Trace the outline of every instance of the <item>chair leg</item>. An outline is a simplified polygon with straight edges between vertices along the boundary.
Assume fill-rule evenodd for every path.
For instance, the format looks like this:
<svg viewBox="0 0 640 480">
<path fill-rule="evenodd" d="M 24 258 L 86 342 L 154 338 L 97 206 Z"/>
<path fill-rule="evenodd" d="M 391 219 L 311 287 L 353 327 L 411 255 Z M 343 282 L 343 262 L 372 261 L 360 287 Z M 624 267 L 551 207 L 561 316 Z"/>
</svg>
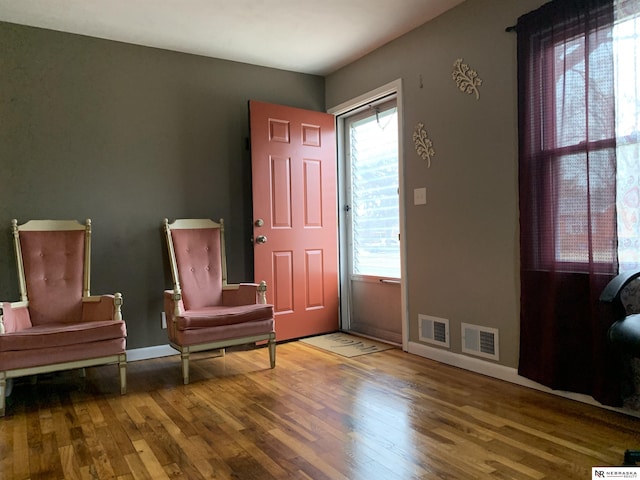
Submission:
<svg viewBox="0 0 640 480">
<path fill-rule="evenodd" d="M 5 415 L 6 397 L 5 399 L 6 382 L 6 378 L 4 373 L 0 374 L 0 417 L 4 417 Z"/>
<path fill-rule="evenodd" d="M 122 354 L 120 358 L 118 365 L 119 371 L 120 386 L 121 394 L 122 395 L 126 394 L 127 388 L 126 365 L 127 367 L 126 355 Z"/>
<path fill-rule="evenodd" d="M 275 339 L 270 339 L 268 343 L 269 354 L 270 360 L 270 368 L 275 368 L 276 358 L 276 344 Z"/>
<path fill-rule="evenodd" d="M 185 385 L 189 384 L 189 359 L 190 353 L 188 348 L 181 352 L 182 366 L 183 383 Z"/>
</svg>

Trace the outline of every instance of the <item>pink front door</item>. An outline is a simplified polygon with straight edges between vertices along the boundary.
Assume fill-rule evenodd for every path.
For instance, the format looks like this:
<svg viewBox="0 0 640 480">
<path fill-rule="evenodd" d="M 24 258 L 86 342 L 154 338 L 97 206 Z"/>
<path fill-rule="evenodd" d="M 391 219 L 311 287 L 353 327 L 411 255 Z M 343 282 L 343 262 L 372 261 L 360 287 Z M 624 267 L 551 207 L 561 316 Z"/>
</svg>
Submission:
<svg viewBox="0 0 640 480">
<path fill-rule="evenodd" d="M 254 269 L 256 281 L 266 280 L 268 285 L 267 300 L 275 306 L 277 340 L 285 340 L 338 330 L 337 179 L 335 120 L 334 115 L 266 103 L 250 101 L 254 231 Z"/>
</svg>

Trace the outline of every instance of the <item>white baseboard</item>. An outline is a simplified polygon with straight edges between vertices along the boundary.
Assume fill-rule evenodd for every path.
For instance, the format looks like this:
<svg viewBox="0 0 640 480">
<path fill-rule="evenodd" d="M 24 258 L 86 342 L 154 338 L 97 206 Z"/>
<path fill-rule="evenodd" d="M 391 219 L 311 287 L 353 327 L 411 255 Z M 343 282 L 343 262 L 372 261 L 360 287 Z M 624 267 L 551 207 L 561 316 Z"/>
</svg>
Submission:
<svg viewBox="0 0 640 480">
<path fill-rule="evenodd" d="M 135 349 L 127 350 L 127 362 L 158 358 L 175 355 L 179 353 L 169 345 L 157 345 L 159 346 L 154 346 Z"/>
<path fill-rule="evenodd" d="M 458 354 L 445 350 L 413 342 L 408 342 L 408 352 L 417 355 L 442 363 L 526 387 L 549 393 L 573 400 L 636 417 L 640 417 L 640 412 L 624 408 L 616 408 L 603 405 L 591 397 L 587 395 L 551 389 L 519 375 L 517 369 L 474 358 L 463 354 Z"/>
</svg>

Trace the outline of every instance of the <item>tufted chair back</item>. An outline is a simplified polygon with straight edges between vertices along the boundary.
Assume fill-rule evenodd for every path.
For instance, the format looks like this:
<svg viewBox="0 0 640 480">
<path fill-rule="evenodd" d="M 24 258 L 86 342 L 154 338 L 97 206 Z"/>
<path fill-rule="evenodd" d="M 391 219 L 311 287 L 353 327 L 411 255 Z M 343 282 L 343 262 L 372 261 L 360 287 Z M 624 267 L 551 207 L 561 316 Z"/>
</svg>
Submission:
<svg viewBox="0 0 640 480">
<path fill-rule="evenodd" d="M 32 221 L 20 226 L 14 225 L 14 234 L 18 256 L 18 266 L 22 300 L 28 300 L 30 320 L 33 326 L 50 323 L 76 323 L 82 320 L 82 294 L 88 295 L 88 281 L 85 276 L 89 269 L 85 268 L 88 228 L 74 221 Z"/>
<path fill-rule="evenodd" d="M 222 218 L 219 224 L 208 219 L 180 219 L 170 224 L 165 220 L 165 228 L 170 239 L 170 259 L 175 291 L 181 291 L 184 310 L 191 310 L 222 305 L 222 288 L 227 285 L 224 243 L 224 224 Z"/>
<path fill-rule="evenodd" d="M 190 310 L 221 305 L 222 301 L 222 291 L 223 281 L 221 263 L 221 250 L 220 228 L 185 229 L 172 229 L 172 237 L 177 267 L 178 276 L 182 291 L 182 298 L 185 309 Z"/>
</svg>

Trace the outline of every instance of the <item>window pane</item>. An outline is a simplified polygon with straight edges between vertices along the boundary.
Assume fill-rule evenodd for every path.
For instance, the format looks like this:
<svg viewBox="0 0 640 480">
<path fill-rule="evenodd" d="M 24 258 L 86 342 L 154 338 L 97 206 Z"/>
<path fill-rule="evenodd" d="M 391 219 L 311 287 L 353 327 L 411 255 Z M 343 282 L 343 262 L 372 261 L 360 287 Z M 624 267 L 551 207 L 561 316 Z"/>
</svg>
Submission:
<svg viewBox="0 0 640 480">
<path fill-rule="evenodd" d="M 618 147 L 617 152 L 618 181 L 617 190 L 617 218 L 619 269 L 625 271 L 640 268 L 640 181 L 639 177 L 640 171 L 640 146 L 636 143 Z"/>
<path fill-rule="evenodd" d="M 614 40 L 616 104 L 617 168 L 617 212 L 618 258 L 620 271 L 626 271 L 640 268 L 640 145 L 640 66 L 640 18 L 634 15 L 638 8 L 637 4 L 627 11 L 622 9 L 613 30 Z"/>
<path fill-rule="evenodd" d="M 616 122 L 616 134 L 618 138 L 634 136 L 637 142 L 640 131 L 640 38 L 640 18 L 636 17 L 619 23 L 614 26 L 614 52 L 616 66 L 615 70 Z"/>
<path fill-rule="evenodd" d="M 614 138 L 613 90 L 609 82 L 610 74 L 603 74 L 603 70 L 611 69 L 612 65 L 609 59 L 611 50 L 611 39 L 598 30 L 585 37 L 581 36 L 555 45 L 555 127 L 556 125 L 555 138 L 549 139 L 552 143 L 546 148 L 557 148 Z M 585 51 L 588 42 L 590 54 L 586 58 Z"/>
<path fill-rule="evenodd" d="M 353 274 L 367 275 L 400 278 L 399 216 L 398 177 L 397 110 L 394 108 L 353 123 L 350 130 L 351 162 L 353 241 Z"/>
<path fill-rule="evenodd" d="M 557 159 L 557 184 L 555 188 L 557 206 L 556 210 L 558 217 L 555 223 L 556 260 L 569 263 L 612 262 L 614 259 L 615 249 L 611 247 L 615 237 L 615 206 L 611 201 L 611 193 L 615 187 L 615 177 L 613 173 L 614 152 L 612 148 L 596 152 L 567 155 Z M 589 258 L 589 251 L 594 258 Z"/>
</svg>

